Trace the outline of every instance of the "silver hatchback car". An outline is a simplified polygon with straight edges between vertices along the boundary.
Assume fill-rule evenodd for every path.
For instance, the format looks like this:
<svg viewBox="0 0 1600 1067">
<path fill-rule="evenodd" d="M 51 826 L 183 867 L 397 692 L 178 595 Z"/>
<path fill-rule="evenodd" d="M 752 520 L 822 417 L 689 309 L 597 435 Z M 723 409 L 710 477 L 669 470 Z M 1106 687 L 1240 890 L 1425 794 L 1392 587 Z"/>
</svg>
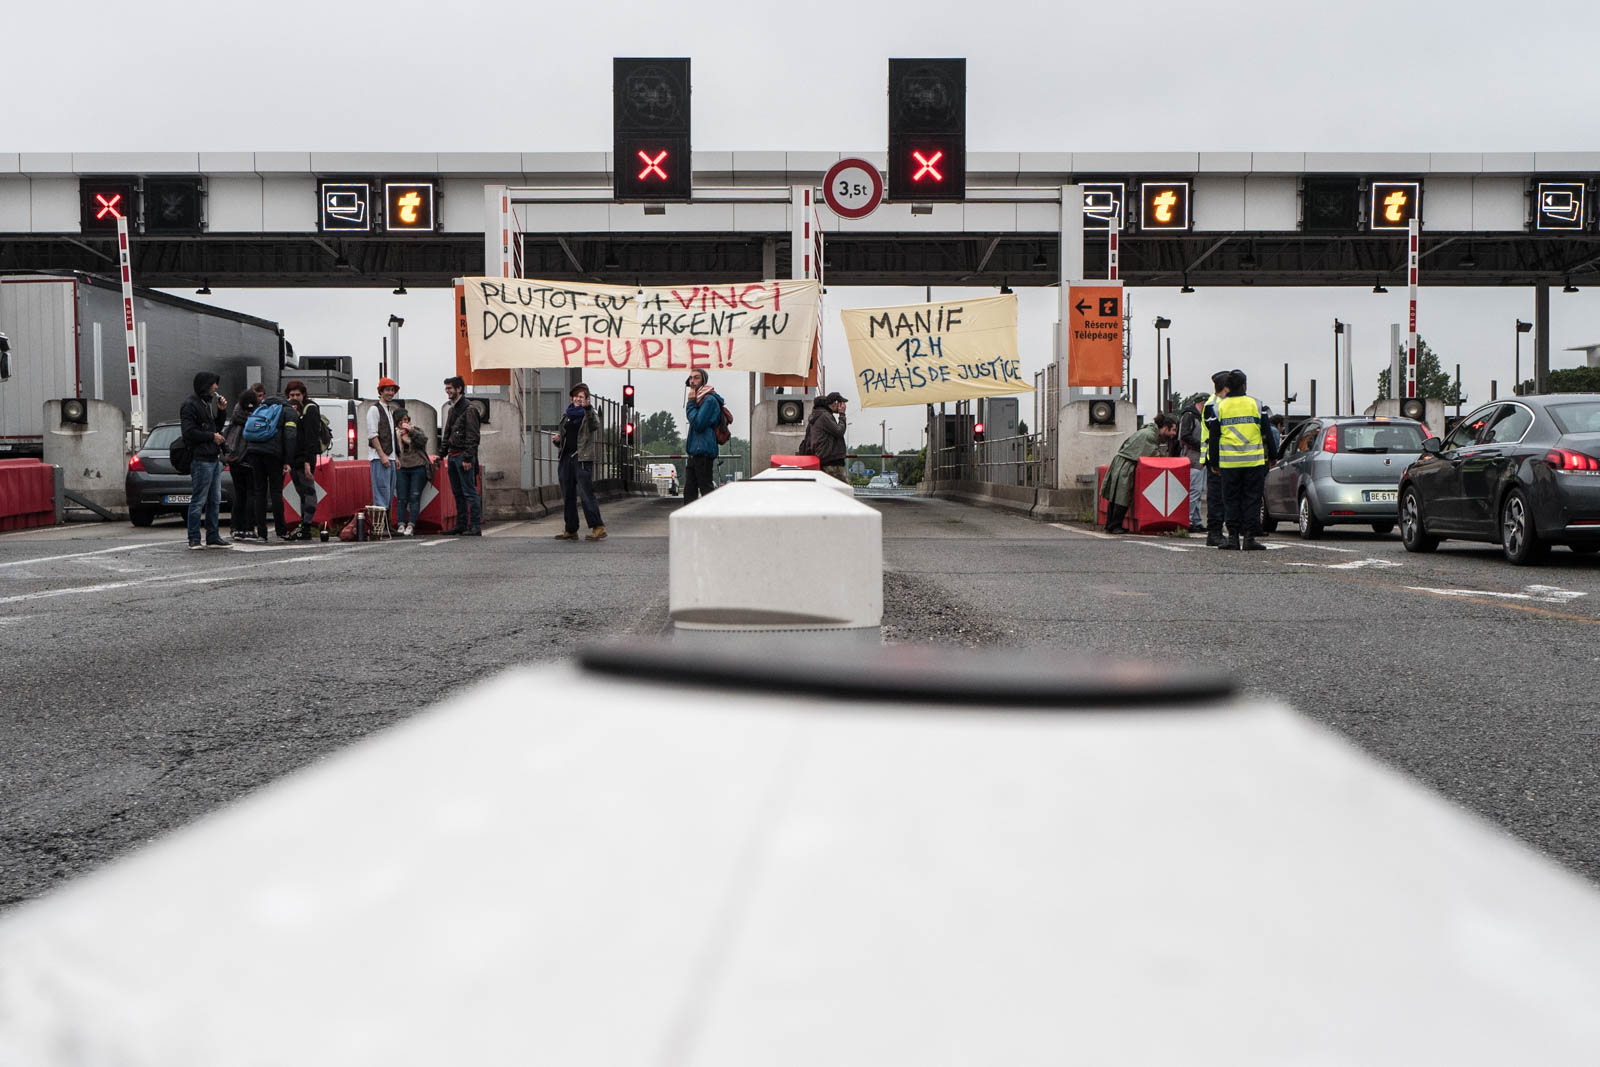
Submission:
<svg viewBox="0 0 1600 1067">
<path fill-rule="evenodd" d="M 1418 457 L 1430 432 L 1422 423 L 1409 419 L 1366 416 L 1316 417 L 1300 424 L 1282 444 L 1278 461 L 1267 473 L 1263 501 L 1263 528 L 1271 532 L 1279 521 L 1295 521 L 1303 539 L 1317 538 L 1329 524 L 1367 524 L 1378 534 L 1392 533 L 1397 521 L 1397 488 L 1402 472 Z"/>
</svg>

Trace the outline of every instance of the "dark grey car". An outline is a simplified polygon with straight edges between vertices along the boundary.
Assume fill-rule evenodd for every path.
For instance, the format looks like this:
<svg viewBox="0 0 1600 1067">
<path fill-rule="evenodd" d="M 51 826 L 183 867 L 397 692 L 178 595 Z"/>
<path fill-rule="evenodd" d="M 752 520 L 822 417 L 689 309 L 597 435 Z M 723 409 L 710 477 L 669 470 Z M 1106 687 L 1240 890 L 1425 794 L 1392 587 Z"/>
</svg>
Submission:
<svg viewBox="0 0 1600 1067">
<path fill-rule="evenodd" d="M 151 430 L 142 447 L 130 458 L 125 483 L 126 499 L 131 522 L 136 526 L 150 526 L 158 514 L 186 514 L 190 499 L 191 481 L 190 475 L 177 473 L 170 462 L 169 451 L 181 432 L 179 423 L 161 423 Z M 221 512 L 231 514 L 233 487 L 231 472 L 225 468 L 222 475 Z"/>
<path fill-rule="evenodd" d="M 1317 538 L 1327 524 L 1368 524 L 1376 534 L 1389 534 L 1396 526 L 1398 487 L 1403 472 L 1422 451 L 1422 442 L 1430 435 L 1424 425 L 1412 419 L 1361 416 L 1311 418 L 1298 426 L 1282 445 L 1278 462 L 1268 471 L 1263 500 L 1263 528 L 1270 531 L 1281 521 L 1295 521 L 1302 538 Z"/>
<path fill-rule="evenodd" d="M 1593 394 L 1553 394 L 1494 401 L 1469 414 L 1442 440 L 1430 439 L 1401 482 L 1400 515 L 1404 545 L 1410 552 L 1432 552 L 1444 538 L 1499 542 L 1508 561 L 1520 565 L 1541 561 L 1552 544 L 1564 544 L 1579 555 L 1600 552 L 1600 396 Z"/>
</svg>

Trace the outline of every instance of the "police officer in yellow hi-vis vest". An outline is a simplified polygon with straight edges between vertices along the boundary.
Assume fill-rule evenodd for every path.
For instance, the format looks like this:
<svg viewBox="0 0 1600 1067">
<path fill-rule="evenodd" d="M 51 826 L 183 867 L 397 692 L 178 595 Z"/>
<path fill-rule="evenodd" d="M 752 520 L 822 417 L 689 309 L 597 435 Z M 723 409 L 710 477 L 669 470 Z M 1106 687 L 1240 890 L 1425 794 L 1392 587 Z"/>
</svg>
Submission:
<svg viewBox="0 0 1600 1067">
<path fill-rule="evenodd" d="M 1243 371 L 1235 369 L 1229 375 L 1226 394 L 1208 412 L 1208 462 L 1221 472 L 1224 517 L 1229 531 L 1220 548 L 1234 550 L 1265 550 L 1256 538 L 1260 531 L 1262 497 L 1267 467 L 1276 457 L 1270 426 L 1257 401 L 1247 394 L 1247 378 Z"/>
<path fill-rule="evenodd" d="M 1222 370 L 1212 375 L 1214 393 L 1203 403 L 1202 411 L 1200 469 L 1205 471 L 1204 484 L 1206 511 L 1207 547 L 1223 547 L 1224 512 L 1221 476 L 1211 449 L 1212 427 L 1216 419 L 1215 407 L 1221 400 L 1229 395 L 1228 384 L 1232 371 Z"/>
</svg>

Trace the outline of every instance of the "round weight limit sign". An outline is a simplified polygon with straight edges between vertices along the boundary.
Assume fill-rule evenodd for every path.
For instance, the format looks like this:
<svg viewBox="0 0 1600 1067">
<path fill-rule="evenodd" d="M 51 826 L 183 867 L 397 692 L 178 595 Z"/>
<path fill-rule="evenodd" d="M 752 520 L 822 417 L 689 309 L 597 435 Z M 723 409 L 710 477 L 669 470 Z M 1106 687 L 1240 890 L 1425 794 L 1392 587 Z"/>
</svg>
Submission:
<svg viewBox="0 0 1600 1067">
<path fill-rule="evenodd" d="M 883 180 L 877 169 L 867 161 L 852 158 L 839 161 L 827 173 L 824 183 L 824 199 L 834 213 L 844 219 L 860 219 L 869 215 L 881 204 L 883 197 Z"/>
</svg>

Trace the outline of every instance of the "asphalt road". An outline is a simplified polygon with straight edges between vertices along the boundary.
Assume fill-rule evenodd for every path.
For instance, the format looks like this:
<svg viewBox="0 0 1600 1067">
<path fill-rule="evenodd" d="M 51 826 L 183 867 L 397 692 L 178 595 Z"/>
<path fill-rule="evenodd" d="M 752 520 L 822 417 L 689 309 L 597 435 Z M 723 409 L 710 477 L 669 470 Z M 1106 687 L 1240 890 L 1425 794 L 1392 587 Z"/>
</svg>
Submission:
<svg viewBox="0 0 1600 1067">
<path fill-rule="evenodd" d="M 605 506 L 611 538 L 599 544 L 553 542 L 557 521 L 502 524 L 481 539 L 432 538 L 363 545 L 290 545 L 189 553 L 178 527 L 78 526 L 0 535 L 0 907 L 24 899 L 506 666 L 557 657 L 598 636 L 666 632 L 667 518 L 677 501 L 632 499 Z M 1043 525 L 1015 515 L 924 498 L 872 499 L 885 516 L 885 639 L 1030 647 L 1211 663 L 1235 672 L 1247 689 L 1280 697 L 1594 879 L 1600 880 L 1600 801 L 1594 744 L 1600 713 L 1595 626 L 1600 623 L 1600 561 L 1556 550 L 1545 567 L 1513 569 L 1491 547 L 1448 544 L 1434 557 L 1407 556 L 1397 538 L 1332 530 L 1317 543 L 1279 534 L 1268 553 L 1218 553 L 1186 538 L 1109 538 L 1084 528 Z"/>
</svg>

